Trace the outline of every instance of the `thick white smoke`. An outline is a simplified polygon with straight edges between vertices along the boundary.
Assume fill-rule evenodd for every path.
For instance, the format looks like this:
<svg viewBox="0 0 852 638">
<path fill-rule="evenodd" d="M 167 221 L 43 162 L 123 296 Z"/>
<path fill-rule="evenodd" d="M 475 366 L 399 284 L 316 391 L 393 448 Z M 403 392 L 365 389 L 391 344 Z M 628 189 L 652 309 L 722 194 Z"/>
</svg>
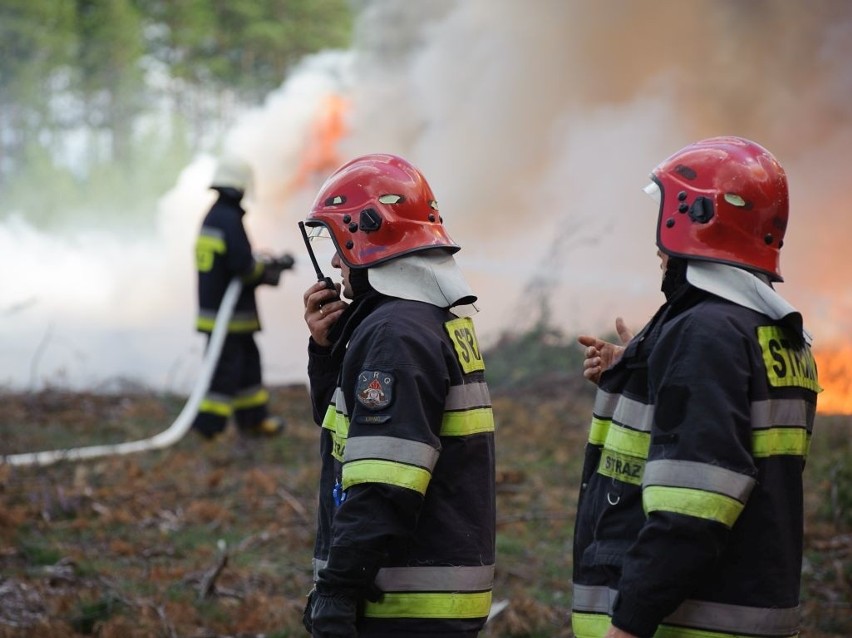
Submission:
<svg viewBox="0 0 852 638">
<path fill-rule="evenodd" d="M 654 241 L 655 205 L 641 191 L 653 166 L 687 143 L 711 135 L 734 134 L 752 138 L 772 150 L 786 167 L 791 186 L 791 220 L 781 264 L 787 278 L 778 290 L 802 310 L 819 343 L 848 338 L 852 324 L 852 263 L 844 252 L 851 233 L 844 186 L 852 175 L 852 71 L 852 6 L 841 0 L 800 3 L 724 0 L 673 1 L 451 0 L 417 3 L 378 0 L 360 3 L 356 45 L 351 52 L 325 54 L 308 59 L 260 108 L 246 114 L 229 134 L 224 146 L 253 160 L 259 185 L 246 222 L 257 249 L 291 252 L 300 260 L 296 272 L 284 273 L 282 289 L 261 289 L 259 301 L 265 329 L 260 338 L 268 382 L 302 381 L 306 363 L 301 293 L 315 279 L 296 229 L 325 174 L 320 170 L 299 186 L 292 181 L 303 161 L 312 124 L 329 94 L 345 96 L 347 135 L 338 146 L 341 159 L 367 152 L 394 152 L 421 167 L 435 191 L 449 232 L 464 247 L 458 258 L 480 297 L 477 327 L 484 341 L 535 319 L 545 297 L 554 322 L 569 332 L 610 330 L 616 313 L 638 328 L 661 301 Z M 47 382 L 99 388 L 115 377 L 133 378 L 158 388 L 186 390 L 194 377 L 204 341 L 191 330 L 196 297 L 191 244 L 210 199 L 208 185 L 214 158 L 204 156 L 187 168 L 164 198 L 150 239 L 109 236 L 93 228 L 64 238 L 41 235 L 20 219 L 0 227 L 0 266 L 5 274 L 0 307 L 0 384 L 33 388 Z"/>
</svg>

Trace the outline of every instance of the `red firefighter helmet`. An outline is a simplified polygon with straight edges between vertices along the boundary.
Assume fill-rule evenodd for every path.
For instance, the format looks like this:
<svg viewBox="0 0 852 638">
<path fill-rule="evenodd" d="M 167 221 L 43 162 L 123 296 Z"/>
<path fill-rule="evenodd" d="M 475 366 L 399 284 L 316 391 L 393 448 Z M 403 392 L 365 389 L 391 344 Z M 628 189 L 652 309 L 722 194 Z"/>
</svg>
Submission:
<svg viewBox="0 0 852 638">
<path fill-rule="evenodd" d="M 782 281 L 779 259 L 788 220 L 788 187 L 785 172 L 774 156 L 758 144 L 740 137 L 714 137 L 694 143 L 673 154 L 653 171 L 652 178 L 660 188 L 660 205 L 657 229 L 657 246 L 667 255 L 725 263 L 764 273 L 776 281 Z"/>
<path fill-rule="evenodd" d="M 353 159 L 336 170 L 324 183 L 305 222 L 305 226 L 321 226 L 328 230 L 340 257 L 348 266 L 359 268 L 372 266 L 406 254 L 436 248 L 442 248 L 454 253 L 460 249 L 447 234 L 432 191 L 421 172 L 403 158 L 388 154 L 370 154 Z"/>
</svg>

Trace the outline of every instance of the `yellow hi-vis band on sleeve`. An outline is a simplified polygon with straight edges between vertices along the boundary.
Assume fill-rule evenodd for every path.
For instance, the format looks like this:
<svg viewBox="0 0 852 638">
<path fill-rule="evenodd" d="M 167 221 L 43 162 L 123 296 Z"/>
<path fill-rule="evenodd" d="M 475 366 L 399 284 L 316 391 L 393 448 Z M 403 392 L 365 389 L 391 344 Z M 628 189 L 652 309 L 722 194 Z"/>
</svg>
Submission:
<svg viewBox="0 0 852 638">
<path fill-rule="evenodd" d="M 493 432 L 495 428 L 494 423 L 492 408 L 480 408 L 476 409 L 457 412 L 444 412 L 440 435 L 443 436 L 464 436 L 486 432 Z"/>
<path fill-rule="evenodd" d="M 490 610 L 492 595 L 491 591 L 484 592 L 462 593 L 457 592 L 413 593 L 409 592 L 401 593 L 385 592 L 380 602 L 366 602 L 364 616 L 374 618 L 416 618 L 467 619 L 484 618 L 488 616 Z"/>
<path fill-rule="evenodd" d="M 591 422 L 589 436 L 588 440 L 591 445 L 603 445 L 605 441 L 612 421 L 608 419 L 602 419 L 597 417 L 593 417 Z"/>
<path fill-rule="evenodd" d="M 764 458 L 779 455 L 790 455 L 806 457 L 809 450 L 810 436 L 805 428 L 772 428 L 752 431 L 752 447 L 754 458 Z"/>
<path fill-rule="evenodd" d="M 605 442 L 605 447 L 615 452 L 628 455 L 636 458 L 645 459 L 647 458 L 650 445 L 650 434 L 647 432 L 636 431 L 615 424 L 611 424 Z"/>
<path fill-rule="evenodd" d="M 571 615 L 572 628 L 575 638 L 602 638 L 608 630 L 611 624 L 611 619 L 607 614 L 595 613 L 589 613 L 573 611 Z"/>
<path fill-rule="evenodd" d="M 744 504 L 730 497 L 705 491 L 686 488 L 655 486 L 649 486 L 644 488 L 642 492 L 643 506 L 646 514 L 656 511 L 672 512 L 719 522 L 730 528 L 734 525 L 743 508 Z"/>
<path fill-rule="evenodd" d="M 432 474 L 424 468 L 382 460 L 359 460 L 344 463 L 342 471 L 342 485 L 344 490 L 354 485 L 365 483 L 382 483 L 410 489 L 425 495 Z"/>
</svg>

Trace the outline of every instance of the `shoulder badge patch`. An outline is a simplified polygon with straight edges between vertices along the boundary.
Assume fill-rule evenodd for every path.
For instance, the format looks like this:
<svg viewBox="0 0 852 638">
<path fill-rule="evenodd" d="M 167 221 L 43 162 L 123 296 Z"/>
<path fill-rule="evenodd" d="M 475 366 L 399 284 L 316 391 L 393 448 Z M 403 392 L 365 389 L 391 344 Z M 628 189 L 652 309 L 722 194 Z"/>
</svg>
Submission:
<svg viewBox="0 0 852 638">
<path fill-rule="evenodd" d="M 355 392 L 356 399 L 365 407 L 371 410 L 379 410 L 387 407 L 391 404 L 393 397 L 393 387 L 394 379 L 392 374 L 386 372 L 375 370 L 364 370 L 359 374 L 357 386 Z"/>
</svg>

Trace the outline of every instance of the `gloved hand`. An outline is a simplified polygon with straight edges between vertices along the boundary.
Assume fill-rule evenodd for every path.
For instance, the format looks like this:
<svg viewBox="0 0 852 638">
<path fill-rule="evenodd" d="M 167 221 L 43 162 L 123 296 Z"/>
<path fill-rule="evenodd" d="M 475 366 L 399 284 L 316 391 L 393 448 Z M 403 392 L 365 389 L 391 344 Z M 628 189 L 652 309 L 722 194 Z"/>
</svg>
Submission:
<svg viewBox="0 0 852 638">
<path fill-rule="evenodd" d="M 266 285 L 277 286 L 280 281 L 280 276 L 282 271 L 292 268 L 295 262 L 294 258 L 287 253 L 277 257 L 261 254 L 256 257 L 258 261 L 263 262 L 264 268 L 260 283 Z"/>
<path fill-rule="evenodd" d="M 382 553 L 363 548 L 332 546 L 326 566 L 319 571 L 315 587 L 309 596 L 308 606 L 303 617 L 303 623 L 312 633 L 313 638 L 357 638 L 356 624 L 359 607 L 364 600 L 377 601 L 381 596 L 381 592 L 376 586 L 374 581 L 383 557 Z"/>
<path fill-rule="evenodd" d="M 356 620 L 358 603 L 356 599 L 344 593 L 337 592 L 323 593 L 315 590 L 312 597 L 311 614 L 311 633 L 313 638 L 357 638 Z"/>
</svg>

